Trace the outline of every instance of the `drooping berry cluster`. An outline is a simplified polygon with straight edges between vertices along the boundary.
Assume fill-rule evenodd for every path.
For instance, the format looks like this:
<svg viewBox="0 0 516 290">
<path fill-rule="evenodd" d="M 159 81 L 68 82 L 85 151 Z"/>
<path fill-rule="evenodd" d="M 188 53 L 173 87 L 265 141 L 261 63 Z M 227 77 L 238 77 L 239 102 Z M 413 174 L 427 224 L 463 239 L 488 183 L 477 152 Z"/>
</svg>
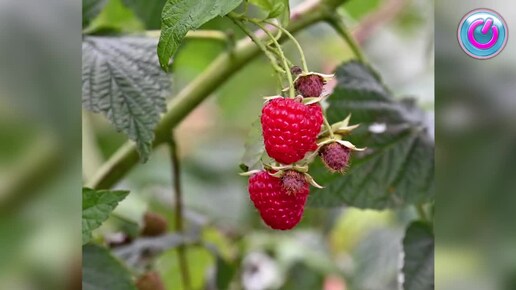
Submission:
<svg viewBox="0 0 516 290">
<path fill-rule="evenodd" d="M 351 142 L 341 140 L 342 136 L 350 132 L 356 126 L 348 126 L 349 118 L 332 126 L 327 124 L 320 102 L 324 97 L 324 85 L 330 76 L 316 73 L 305 73 L 296 67 L 292 67 L 291 72 L 297 76 L 292 84 L 299 95 L 291 98 L 280 96 L 268 98 L 262 109 L 261 121 L 265 152 L 277 163 L 271 164 L 263 164 L 264 170 L 250 172 L 249 187 L 250 199 L 254 204 L 264 222 L 273 229 L 282 230 L 290 230 L 299 223 L 302 217 L 306 201 L 310 191 L 310 184 L 321 188 L 308 173 L 308 166 L 318 154 L 326 166 L 330 171 L 343 173 L 349 161 L 351 150 L 359 150 Z M 327 128 L 323 129 L 324 122 Z"/>
</svg>

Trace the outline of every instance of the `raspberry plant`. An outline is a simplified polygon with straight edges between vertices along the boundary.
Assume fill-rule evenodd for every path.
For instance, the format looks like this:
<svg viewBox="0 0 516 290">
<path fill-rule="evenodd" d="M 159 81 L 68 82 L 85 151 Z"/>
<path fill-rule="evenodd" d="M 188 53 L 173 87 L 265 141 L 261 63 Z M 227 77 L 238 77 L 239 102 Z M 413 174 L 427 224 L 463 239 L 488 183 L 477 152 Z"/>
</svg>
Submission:
<svg viewBox="0 0 516 290">
<path fill-rule="evenodd" d="M 138 1 L 109 0 L 84 0 L 85 8 L 83 47 L 83 104 L 85 109 L 105 116 L 117 130 L 123 132 L 130 140 L 111 155 L 107 161 L 93 172 L 85 173 L 85 186 L 83 190 L 83 213 L 84 289 L 168 289 L 162 273 L 155 269 L 157 256 L 164 251 L 174 247 L 177 260 L 181 289 L 197 289 L 205 286 L 194 279 L 189 265 L 195 245 L 216 258 L 214 281 L 216 289 L 235 289 L 242 259 L 213 248 L 186 218 L 181 173 L 182 169 L 175 132 L 177 125 L 214 91 L 257 56 L 265 56 L 277 80 L 277 85 L 270 85 L 268 96 L 245 96 L 263 99 L 263 106 L 250 130 L 239 172 L 248 178 L 248 198 L 265 225 L 259 224 L 260 230 L 284 230 L 283 235 L 294 235 L 299 228 L 303 228 L 305 208 L 351 207 L 377 210 L 414 208 L 418 215 L 407 229 L 403 244 L 405 254 L 403 270 L 405 289 L 433 289 L 433 272 L 423 266 L 433 261 L 433 239 L 432 218 L 429 211 L 433 202 L 433 141 L 429 136 L 423 113 L 412 101 L 395 99 L 366 59 L 348 31 L 339 10 L 345 0 L 328 0 L 308 1 L 292 12 L 288 1 L 253 0 L 203 1 L 175 0 L 155 0 L 161 10 L 161 27 L 151 18 L 146 18 Z M 117 239 L 102 235 L 97 228 L 109 218 L 118 216 L 113 210 L 129 193 L 113 189 L 139 160 L 143 162 L 153 158 L 153 149 L 162 145 L 168 147 L 172 172 L 174 199 L 173 217 L 170 221 L 156 213 L 148 212 L 142 217 L 141 224 L 125 230 L 125 236 Z M 310 71 L 302 44 L 293 34 L 319 22 L 327 22 L 346 42 L 355 59 L 339 65 L 333 75 Z M 174 72 L 174 59 L 184 40 L 201 39 L 223 43 L 226 48 L 202 73 L 166 102 L 166 98 L 174 87 L 169 74 Z M 197 30 L 211 20 L 227 19 L 235 32 L 219 30 Z M 294 59 L 282 45 L 289 40 L 295 47 L 298 59 Z M 128 26 L 148 28 L 139 35 L 126 35 Z M 110 16 L 124 12 L 126 16 L 109 22 Z M 244 33 L 244 37 L 235 41 L 236 31 Z M 385 128 L 381 133 L 371 129 L 375 125 Z M 167 236 L 169 230 L 176 236 Z"/>
</svg>

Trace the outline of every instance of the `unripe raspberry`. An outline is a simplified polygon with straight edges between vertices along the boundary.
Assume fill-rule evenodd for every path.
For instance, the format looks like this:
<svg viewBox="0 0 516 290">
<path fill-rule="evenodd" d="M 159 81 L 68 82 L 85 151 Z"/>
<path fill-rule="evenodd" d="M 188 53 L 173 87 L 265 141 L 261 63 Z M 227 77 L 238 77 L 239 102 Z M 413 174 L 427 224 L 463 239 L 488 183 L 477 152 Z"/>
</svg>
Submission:
<svg viewBox="0 0 516 290">
<path fill-rule="evenodd" d="M 351 153 L 350 149 L 336 142 L 334 142 L 323 146 L 320 150 L 319 153 L 323 162 L 328 169 L 333 172 L 343 172 L 347 167 Z"/>
<path fill-rule="evenodd" d="M 138 278 L 137 282 L 136 280 L 136 285 L 137 289 L 142 290 L 165 290 L 165 287 L 158 273 L 156 272 L 147 272 Z"/>
<path fill-rule="evenodd" d="M 308 75 L 304 75 L 299 77 L 296 81 L 294 85 L 296 90 L 305 98 L 312 97 L 319 97 L 322 93 L 325 82 L 324 78 L 322 76 L 315 74 Z"/>
<path fill-rule="evenodd" d="M 163 234 L 167 231 L 168 223 L 166 219 L 162 216 L 156 213 L 150 212 L 146 212 L 143 219 L 143 228 L 141 234 L 143 236 L 158 236 Z"/>
<path fill-rule="evenodd" d="M 297 171 L 293 170 L 287 170 L 281 178 L 281 185 L 284 190 L 288 193 L 290 194 L 294 194 L 297 192 L 301 191 L 306 186 L 307 182 L 305 176 L 301 173 Z"/>
<path fill-rule="evenodd" d="M 269 156 L 281 163 L 286 164 L 291 164 L 304 158 L 306 153 L 317 149 L 316 141 L 323 122 L 322 108 L 318 104 L 306 105 L 294 99 L 282 98 L 277 98 L 266 103 L 262 110 L 261 122 L 265 148 Z"/>
<path fill-rule="evenodd" d="M 282 188 L 281 179 L 270 175 L 267 171 L 263 171 L 250 176 L 248 191 L 249 189 L 250 198 L 258 211 L 262 219 L 267 225 L 273 229 L 282 230 L 287 230 L 291 229 L 299 223 L 301 219 L 308 194 L 309 194 L 309 183 L 305 183 L 296 193 L 289 193 Z"/>
</svg>

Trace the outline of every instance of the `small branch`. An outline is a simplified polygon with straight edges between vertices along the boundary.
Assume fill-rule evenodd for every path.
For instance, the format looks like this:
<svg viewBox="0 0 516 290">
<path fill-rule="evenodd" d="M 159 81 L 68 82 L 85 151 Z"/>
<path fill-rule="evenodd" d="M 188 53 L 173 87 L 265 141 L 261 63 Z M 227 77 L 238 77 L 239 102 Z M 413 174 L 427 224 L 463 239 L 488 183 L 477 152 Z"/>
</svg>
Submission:
<svg viewBox="0 0 516 290">
<path fill-rule="evenodd" d="M 280 25 L 273 23 L 275 22 L 265 21 L 265 23 L 269 24 L 275 27 L 286 34 L 294 43 L 296 46 L 298 50 L 300 55 L 303 68 L 304 72 L 309 72 L 305 56 L 303 50 L 301 46 L 295 37 L 289 32 Z"/>
<path fill-rule="evenodd" d="M 295 96 L 294 86 L 293 82 L 293 78 L 288 65 L 287 60 L 281 47 L 279 43 L 274 36 L 264 25 L 257 21 L 250 19 L 247 20 L 256 25 L 265 32 L 275 45 L 282 60 L 284 68 L 286 72 L 288 81 L 289 90 L 289 94 L 290 98 L 294 98 Z"/>
<path fill-rule="evenodd" d="M 330 138 L 333 139 L 335 138 L 334 135 L 332 128 L 327 119 L 326 116 L 323 116 L 324 125 L 326 126 L 329 133 Z"/>
<path fill-rule="evenodd" d="M 180 160 L 178 156 L 177 148 L 177 144 L 175 140 L 174 136 L 171 136 L 169 143 L 170 155 L 172 171 L 172 178 L 173 186 L 175 197 L 175 231 L 181 235 L 183 234 L 183 206 L 182 193 L 180 171 Z M 186 254 L 186 248 L 184 244 L 178 245 L 178 257 L 183 287 L 186 290 L 191 290 L 191 284 Z"/>
<path fill-rule="evenodd" d="M 271 64 L 276 71 L 282 73 L 286 73 L 286 71 L 278 66 L 276 58 L 272 52 L 268 50 L 266 46 L 264 45 L 260 39 L 255 36 L 253 32 L 248 29 L 240 20 L 236 19 L 233 17 L 229 17 L 245 34 L 249 36 L 252 40 L 262 51 L 269 59 Z"/>
<path fill-rule="evenodd" d="M 215 30 L 197 30 L 193 31 L 194 30 L 190 31 L 186 34 L 185 39 L 200 40 L 211 40 L 225 42 L 229 41 L 229 39 L 227 33 L 221 31 Z M 159 30 L 149 30 L 145 32 L 145 36 L 149 37 L 158 38 L 160 37 L 161 31 Z"/>
<path fill-rule="evenodd" d="M 345 40 L 357 59 L 365 63 L 366 61 L 362 51 L 357 43 L 347 28 L 341 17 L 339 17 L 336 13 L 327 19 L 328 24 L 332 26 L 339 35 Z"/>
</svg>

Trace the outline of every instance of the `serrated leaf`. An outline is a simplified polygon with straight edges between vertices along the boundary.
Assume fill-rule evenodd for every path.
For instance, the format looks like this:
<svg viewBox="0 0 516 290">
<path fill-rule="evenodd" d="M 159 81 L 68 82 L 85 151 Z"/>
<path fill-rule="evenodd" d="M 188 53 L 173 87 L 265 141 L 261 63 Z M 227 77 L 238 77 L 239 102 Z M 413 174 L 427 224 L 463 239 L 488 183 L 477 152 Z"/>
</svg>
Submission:
<svg viewBox="0 0 516 290">
<path fill-rule="evenodd" d="M 319 162 L 311 166 L 311 174 L 325 189 L 321 190 L 315 189 L 308 202 L 313 206 L 339 206 L 346 204 L 353 207 L 378 209 L 402 207 L 411 204 L 428 202 L 434 198 L 434 143 L 429 134 L 423 112 L 417 108 L 413 102 L 395 100 L 382 83 L 378 75 L 368 67 L 358 62 L 354 61 L 340 66 L 336 73 L 338 83 L 332 96 L 328 98 L 329 104 L 327 112 L 330 123 L 344 120 L 348 114 L 352 113 L 351 122 L 362 124 L 353 133 L 349 139 L 356 146 L 369 148 L 363 152 L 354 152 L 348 169 L 344 175 L 329 174 Z M 375 124 L 385 126 L 381 132 L 368 129 Z"/>
<path fill-rule="evenodd" d="M 87 27 L 94 18 L 97 17 L 103 8 L 107 1 L 108 0 L 83 0 L 82 3 L 82 26 L 83 28 Z"/>
<path fill-rule="evenodd" d="M 119 202 L 123 200 L 129 193 L 129 191 L 96 190 L 87 188 L 83 188 L 82 193 L 82 242 L 84 246 L 91 238 L 92 231 L 98 228 L 109 216 L 111 212 L 115 209 Z"/>
<path fill-rule="evenodd" d="M 217 16 L 224 16 L 238 6 L 243 0 L 216 0 L 210 1 L 172 0 L 168 0 L 163 9 L 161 20 L 161 33 L 158 45 L 158 50 L 159 62 L 164 70 L 168 70 L 169 61 L 174 55 L 181 43 L 184 37 L 189 30 L 196 29 L 205 23 Z"/>
<path fill-rule="evenodd" d="M 434 240 L 432 227 L 427 223 L 418 221 L 412 223 L 407 229 L 406 234 L 403 240 L 403 247 L 405 252 L 403 269 L 404 279 L 403 290 L 430 290 L 434 289 Z"/>
<path fill-rule="evenodd" d="M 278 18 L 283 26 L 287 26 L 290 18 L 290 8 L 288 0 L 279 0 L 281 1 L 273 0 L 251 0 L 248 2 L 258 7 L 267 13 L 266 19 L 274 18 Z"/>
<path fill-rule="evenodd" d="M 117 130 L 125 133 L 131 140 L 135 141 L 142 161 L 146 161 L 151 151 L 154 134 L 153 130 L 160 119 L 160 114 L 166 110 L 165 97 L 169 92 L 171 83 L 169 76 L 160 69 L 155 51 L 156 43 L 154 39 L 139 37 L 85 37 L 82 46 L 83 53 L 82 76 L 82 99 L 83 107 L 91 111 L 103 113 L 113 124 Z"/>
<path fill-rule="evenodd" d="M 109 250 L 98 245 L 89 244 L 83 246 L 82 275 L 82 289 L 85 290 L 137 290 L 130 274 L 118 260 L 110 254 Z"/>
</svg>

